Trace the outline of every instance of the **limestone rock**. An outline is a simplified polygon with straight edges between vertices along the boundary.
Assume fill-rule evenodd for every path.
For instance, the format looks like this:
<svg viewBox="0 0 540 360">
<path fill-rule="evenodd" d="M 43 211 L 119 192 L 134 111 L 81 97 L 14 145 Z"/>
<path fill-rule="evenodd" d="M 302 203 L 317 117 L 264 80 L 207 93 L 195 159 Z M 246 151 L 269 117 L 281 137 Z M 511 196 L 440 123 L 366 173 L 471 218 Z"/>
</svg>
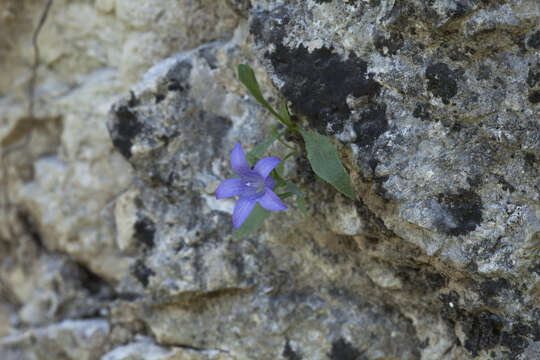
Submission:
<svg viewBox="0 0 540 360">
<path fill-rule="evenodd" d="M 535 359 L 540 339 L 539 212 L 540 102 L 540 9 L 534 0 L 337 1 L 196 0 L 53 1 L 38 38 L 40 61 L 34 68 L 33 36 L 46 2 L 6 0 L 0 7 L 0 69 L 0 207 L 0 358 L 5 359 L 103 359 L 107 360 L 352 359 Z M 285 99 L 298 125 L 331 136 L 351 177 L 358 198 L 352 202 L 315 177 L 305 159 L 300 138 L 287 137 L 287 145 L 301 149 L 285 166 L 286 176 L 306 189 L 309 217 L 302 216 L 290 200 L 288 212 L 273 213 L 258 233 L 241 240 L 231 239 L 234 199 L 215 200 L 214 192 L 220 182 L 232 176 L 228 154 L 239 140 L 247 150 L 264 140 L 276 122 L 246 91 L 235 76 L 239 62 L 253 66 L 265 97 L 276 107 Z M 284 157 L 287 149 L 278 143 L 270 148 L 272 155 Z"/>
</svg>

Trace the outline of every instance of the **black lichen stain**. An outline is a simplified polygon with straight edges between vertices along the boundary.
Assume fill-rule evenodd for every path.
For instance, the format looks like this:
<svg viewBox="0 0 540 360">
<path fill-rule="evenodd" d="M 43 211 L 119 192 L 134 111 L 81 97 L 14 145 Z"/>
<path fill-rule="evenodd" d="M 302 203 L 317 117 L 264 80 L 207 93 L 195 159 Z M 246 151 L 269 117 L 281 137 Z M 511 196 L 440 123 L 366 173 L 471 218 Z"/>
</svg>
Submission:
<svg viewBox="0 0 540 360">
<path fill-rule="evenodd" d="M 515 192 L 516 190 L 514 186 L 508 182 L 506 180 L 503 176 L 497 176 L 498 183 L 501 185 L 503 190 L 508 191 L 511 193 Z"/>
<path fill-rule="evenodd" d="M 168 72 L 166 76 L 168 83 L 167 87 L 169 91 L 177 91 L 182 92 L 190 90 L 189 80 L 192 68 L 192 66 L 189 62 L 185 61 L 181 61 L 174 65 Z"/>
<path fill-rule="evenodd" d="M 531 103 L 535 104 L 540 102 L 540 91 L 538 90 L 536 91 L 534 91 L 530 92 L 528 99 Z"/>
<path fill-rule="evenodd" d="M 287 338 L 285 346 L 282 353 L 283 357 L 287 360 L 302 360 L 302 358 L 298 353 L 294 351 L 290 345 L 289 341 Z"/>
<path fill-rule="evenodd" d="M 428 89 L 433 95 L 441 98 L 444 104 L 449 104 L 451 99 L 457 94 L 457 87 L 456 74 L 451 70 L 447 64 L 441 63 L 436 63 L 427 67 L 425 74 L 428 82 L 427 85 Z"/>
<path fill-rule="evenodd" d="M 307 116 L 312 127 L 323 133 L 327 131 L 334 133 L 340 132 L 343 128 L 343 121 L 350 116 L 350 110 L 346 102 L 347 95 L 352 95 L 356 97 L 367 96 L 372 97 L 378 94 L 381 86 L 373 79 L 373 75 L 368 73 L 367 63 L 352 52 L 346 60 L 338 54 L 334 53 L 332 48 L 324 48 L 317 49 L 310 53 L 306 47 L 301 45 L 295 48 L 284 46 L 282 42 L 287 30 L 290 19 L 288 6 L 281 6 L 271 11 L 253 11 L 250 29 L 257 42 L 266 46 L 273 45 L 273 51 L 268 51 L 265 55 L 269 60 L 276 74 L 283 82 L 281 91 L 286 98 L 290 100 L 296 112 Z"/>
<path fill-rule="evenodd" d="M 498 296 L 502 290 L 510 289 L 510 284 L 506 279 L 502 278 L 496 279 L 490 279 L 483 281 L 480 285 L 480 294 L 482 298 L 486 301 L 493 297 Z"/>
<path fill-rule="evenodd" d="M 471 9 L 470 5 L 465 2 L 466 3 L 462 3 L 458 1 L 457 1 L 454 8 L 449 8 L 446 13 L 447 16 L 451 19 L 456 19 L 462 17 L 470 11 Z"/>
<path fill-rule="evenodd" d="M 503 326 L 503 321 L 499 316 L 488 311 L 484 311 L 479 314 L 472 315 L 472 316 L 463 320 L 462 326 L 466 336 L 466 340 L 464 345 L 467 350 L 471 352 L 473 356 L 477 356 L 479 351 L 489 349 L 500 343 Z"/>
<path fill-rule="evenodd" d="M 528 74 L 526 82 L 530 88 L 534 88 L 537 84 L 540 85 L 540 63 L 538 63 L 534 68 L 532 67 L 529 68 Z"/>
<path fill-rule="evenodd" d="M 424 274 L 425 280 L 425 284 L 433 291 L 438 290 L 447 285 L 447 278 L 442 275 L 442 274 L 431 272 L 427 272 Z"/>
<path fill-rule="evenodd" d="M 366 359 L 365 355 L 354 347 L 344 339 L 340 338 L 339 340 L 333 342 L 332 345 L 331 353 L 329 354 L 330 360 L 361 360 Z"/>
<path fill-rule="evenodd" d="M 395 55 L 399 49 L 403 46 L 404 42 L 403 36 L 399 33 L 392 33 L 387 36 L 380 34 L 381 35 L 376 35 L 374 41 L 374 45 L 377 50 L 382 56 Z"/>
<path fill-rule="evenodd" d="M 528 167 L 533 168 L 536 163 L 536 158 L 534 154 L 532 153 L 525 153 L 524 158 L 525 163 Z"/>
<path fill-rule="evenodd" d="M 156 94 L 155 97 L 155 103 L 158 104 L 163 101 L 166 97 L 164 94 Z"/>
<path fill-rule="evenodd" d="M 144 264 L 144 262 L 140 259 L 136 261 L 136 262 L 133 269 L 133 273 L 134 275 L 144 287 L 148 287 L 149 279 L 151 276 L 155 276 L 155 272 Z"/>
<path fill-rule="evenodd" d="M 413 111 L 413 116 L 422 120 L 427 121 L 431 120 L 431 115 L 429 111 L 429 104 L 425 103 L 417 103 L 415 108 Z"/>
<path fill-rule="evenodd" d="M 353 54 L 347 60 L 343 60 L 339 55 L 333 53 L 332 49 L 324 48 L 315 50 L 311 53 L 302 45 L 295 49 L 288 48 L 279 43 L 273 53 L 267 55 L 270 59 L 275 71 L 284 82 L 281 92 L 290 100 L 297 111 L 308 116 L 311 125 L 319 131 L 324 133 L 329 123 L 332 133 L 340 132 L 343 128 L 343 121 L 351 115 L 346 99 L 349 94 L 356 97 L 367 96 L 375 96 L 380 91 L 380 85 L 367 72 L 367 63 Z"/>
<path fill-rule="evenodd" d="M 540 49 L 540 30 L 538 30 L 530 36 L 527 42 L 527 46 L 531 48 L 538 49 Z"/>
<path fill-rule="evenodd" d="M 383 133 L 388 130 L 388 122 L 386 118 L 386 105 L 370 104 L 366 110 L 361 114 L 360 119 L 353 124 L 353 128 L 357 135 L 355 143 L 361 146 L 371 145 Z"/>
<path fill-rule="evenodd" d="M 503 331 L 501 339 L 501 345 L 508 348 L 513 353 L 511 354 L 517 355 L 521 354 L 529 344 L 527 340 L 528 333 L 526 331 L 525 333 L 521 332 L 518 325 L 516 330 L 511 332 Z M 514 356 L 515 359 L 518 356 Z"/>
<path fill-rule="evenodd" d="M 113 144 L 118 151 L 127 159 L 131 158 L 131 148 L 134 138 L 144 130 L 144 124 L 140 121 L 138 119 L 132 109 L 125 105 L 122 105 L 117 108 L 113 108 L 113 112 L 114 118 L 109 127 L 109 132 L 110 132 Z"/>
<path fill-rule="evenodd" d="M 482 206 L 481 198 L 475 193 L 471 191 L 463 191 L 457 194 L 440 194 L 438 197 L 438 201 L 447 216 L 450 217 L 449 221 L 441 221 L 437 224 L 440 231 L 452 236 L 463 235 L 473 231 L 482 221 Z"/>
<path fill-rule="evenodd" d="M 140 242 L 150 247 L 154 247 L 154 238 L 156 230 L 154 222 L 150 219 L 145 216 L 139 219 L 138 219 L 134 226 L 135 230 L 135 238 Z"/>
</svg>

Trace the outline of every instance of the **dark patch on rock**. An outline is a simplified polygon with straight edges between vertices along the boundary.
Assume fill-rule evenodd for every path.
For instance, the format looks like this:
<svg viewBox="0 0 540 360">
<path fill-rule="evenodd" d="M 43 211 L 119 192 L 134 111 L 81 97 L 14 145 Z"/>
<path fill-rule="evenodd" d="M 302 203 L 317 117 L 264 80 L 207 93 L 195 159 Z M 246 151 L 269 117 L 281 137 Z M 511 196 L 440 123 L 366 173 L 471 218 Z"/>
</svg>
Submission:
<svg viewBox="0 0 540 360">
<path fill-rule="evenodd" d="M 457 87 L 456 74 L 451 70 L 447 64 L 441 63 L 436 63 L 427 67 L 425 74 L 428 81 L 427 88 L 433 95 L 441 98 L 444 104 L 448 105 L 450 103 L 450 99 L 454 97 L 457 93 Z"/>
<path fill-rule="evenodd" d="M 320 4 L 325 3 L 330 3 L 334 0 L 315 0 L 315 2 Z"/>
<path fill-rule="evenodd" d="M 392 33 L 388 36 L 382 35 L 376 35 L 374 41 L 375 47 L 380 54 L 384 56 L 395 55 L 399 49 L 403 46 L 404 41 L 403 36 L 399 33 Z"/>
<path fill-rule="evenodd" d="M 329 354 L 330 360 L 361 360 L 366 359 L 365 355 L 359 351 L 349 343 L 343 338 L 341 338 L 332 343 L 331 353 Z"/>
<path fill-rule="evenodd" d="M 222 146 L 222 140 L 225 136 L 228 131 L 232 126 L 232 121 L 228 118 L 220 116 L 210 113 L 201 113 L 200 118 L 202 119 L 201 124 L 201 129 L 196 131 L 202 131 L 199 134 L 200 137 L 210 137 L 211 146 L 215 154 L 219 154 L 221 150 Z M 193 141 L 200 141 L 198 137 Z"/>
<path fill-rule="evenodd" d="M 374 173 L 377 166 L 379 162 L 377 159 L 373 158 L 372 158 L 368 160 L 368 165 L 372 171 Z"/>
<path fill-rule="evenodd" d="M 149 279 L 151 276 L 155 276 L 155 272 L 144 264 L 144 262 L 140 259 L 136 261 L 136 262 L 133 269 L 133 273 L 134 275 L 144 287 L 148 287 Z"/>
<path fill-rule="evenodd" d="M 431 290 L 437 290 L 445 286 L 447 281 L 447 279 L 442 275 L 438 273 L 428 272 L 426 273 L 425 274 L 425 279 L 426 283 Z"/>
<path fill-rule="evenodd" d="M 168 83 L 167 89 L 170 91 L 177 91 L 182 92 L 186 89 L 177 81 L 173 79 L 174 80 L 169 80 Z"/>
<path fill-rule="evenodd" d="M 455 9 L 451 9 L 451 7 L 447 12 L 447 16 L 450 18 L 455 19 L 461 17 L 467 13 L 470 9 L 470 6 L 461 2 L 457 2 L 455 5 Z"/>
<path fill-rule="evenodd" d="M 236 269 L 237 275 L 240 279 L 241 278 L 245 275 L 245 258 L 244 258 L 242 253 L 238 251 L 234 252 L 233 252 L 232 256 L 228 259 L 231 265 Z"/>
<path fill-rule="evenodd" d="M 483 281 L 480 285 L 480 294 L 485 303 L 491 298 L 500 295 L 501 290 L 505 290 L 510 288 L 510 284 L 507 280 L 503 278 L 497 279 L 490 279 Z"/>
<path fill-rule="evenodd" d="M 388 130 L 388 122 L 386 118 L 386 105 L 370 104 L 366 110 L 361 114 L 360 119 L 353 124 L 353 127 L 357 135 L 355 143 L 361 146 L 367 146 L 372 144 L 383 133 Z"/>
<path fill-rule="evenodd" d="M 290 360 L 302 360 L 302 358 L 298 353 L 294 351 L 290 345 L 289 341 L 287 338 L 286 343 L 282 354 L 285 359 Z"/>
<path fill-rule="evenodd" d="M 438 197 L 438 201 L 444 211 L 449 218 L 438 222 L 437 225 L 438 229 L 446 234 L 454 236 L 467 234 L 475 229 L 482 221 L 482 206 L 481 198 L 475 193 L 471 191 L 463 191 L 457 194 L 440 194 Z"/>
<path fill-rule="evenodd" d="M 527 46 L 528 46 L 535 49 L 540 49 L 540 30 L 538 30 L 530 36 L 527 42 Z"/>
<path fill-rule="evenodd" d="M 464 345 L 467 350 L 471 352 L 473 356 L 477 356 L 479 351 L 489 349 L 500 343 L 501 339 L 503 324 L 502 320 L 499 316 L 488 311 L 484 311 L 479 314 L 474 315 L 464 320 L 462 325 L 466 336 L 465 344 Z"/>
<path fill-rule="evenodd" d="M 135 230 L 135 237 L 139 242 L 143 243 L 149 247 L 154 247 L 154 237 L 156 230 L 154 222 L 150 219 L 145 216 L 139 219 L 138 219 L 134 226 Z"/>
<path fill-rule="evenodd" d="M 481 176 L 479 175 L 477 175 L 473 177 L 469 177 L 466 179 L 467 183 L 472 187 L 470 188 L 475 188 L 481 185 L 482 185 L 483 181 Z"/>
<path fill-rule="evenodd" d="M 504 331 L 502 334 L 501 345 L 510 349 L 513 355 L 517 355 L 522 353 L 527 346 L 529 342 L 524 337 L 517 333 Z"/>
<path fill-rule="evenodd" d="M 290 100 L 297 111 L 308 116 L 311 126 L 324 133 L 329 126 L 332 133 L 340 132 L 343 128 L 343 121 L 350 116 L 350 110 L 346 102 L 347 95 L 352 95 L 356 97 L 367 96 L 374 96 L 378 94 L 380 86 L 367 72 L 367 63 L 353 54 L 347 60 L 343 60 L 339 55 L 332 53 L 332 49 L 324 48 L 318 49 L 310 53 L 303 45 L 293 50 L 278 43 L 274 52 L 267 55 L 270 59 L 276 73 L 285 82 L 280 91 Z"/>
<path fill-rule="evenodd" d="M 317 178 L 311 167 L 309 161 L 306 156 L 300 156 L 296 158 L 296 162 L 299 172 L 299 176 L 302 182 L 307 184 L 315 182 Z"/>
<path fill-rule="evenodd" d="M 213 47 L 204 47 L 199 50 L 199 55 L 206 61 L 211 70 L 217 69 L 217 59 L 215 55 L 215 51 Z"/>
<path fill-rule="evenodd" d="M 481 64 L 479 67 L 478 74 L 478 80 L 487 80 L 491 78 L 492 74 L 491 67 L 485 64 Z"/>
<path fill-rule="evenodd" d="M 526 82 L 527 82 L 528 86 L 532 88 L 536 86 L 537 84 L 540 85 L 540 63 L 538 64 L 537 64 L 535 68 L 529 68 L 528 74 Z"/>
<path fill-rule="evenodd" d="M 515 192 L 515 190 L 516 190 L 514 186 L 506 181 L 503 176 L 497 176 L 498 183 L 502 185 L 502 189 L 511 193 Z"/>
<path fill-rule="evenodd" d="M 423 103 L 417 103 L 415 108 L 413 112 L 413 116 L 417 118 L 419 118 L 425 121 L 430 120 L 431 120 L 431 115 L 428 110 L 429 106 L 429 104 Z"/>
<path fill-rule="evenodd" d="M 533 167 L 536 162 L 536 158 L 534 154 L 532 153 L 525 153 L 524 158 L 525 163 L 529 166 L 532 167 Z"/>
<path fill-rule="evenodd" d="M 536 91 L 534 91 L 530 92 L 528 99 L 531 103 L 535 104 L 540 102 L 540 91 L 538 90 Z"/>
<path fill-rule="evenodd" d="M 441 313 L 441 317 L 447 321 L 453 324 L 457 318 L 459 309 L 457 305 L 459 301 L 459 295 L 454 289 L 447 294 L 439 294 L 439 298 L 443 305 L 440 311 Z"/>
<path fill-rule="evenodd" d="M 166 76 L 168 83 L 167 87 L 169 91 L 181 91 L 179 92 L 189 91 L 190 87 L 189 83 L 189 79 L 192 68 L 192 66 L 189 62 L 185 61 L 181 61 L 176 64 L 168 71 Z"/>
<path fill-rule="evenodd" d="M 460 132 L 462 128 L 462 125 L 461 124 L 456 122 L 457 123 L 455 123 L 449 128 L 453 131 L 456 132 Z"/>
<path fill-rule="evenodd" d="M 127 159 L 131 158 L 131 147 L 136 136 L 140 134 L 144 129 L 144 124 L 136 118 L 137 117 L 133 111 L 125 105 L 122 105 L 117 108 L 113 108 L 112 112 L 114 117 L 111 122 L 108 123 L 108 127 L 112 140 L 113 144 L 118 151 Z"/>
<path fill-rule="evenodd" d="M 140 103 L 140 99 L 136 97 L 134 92 L 131 89 L 130 92 L 130 97 L 127 103 L 128 107 L 132 108 L 138 106 Z"/>
<path fill-rule="evenodd" d="M 344 59 L 338 54 L 333 53 L 333 48 L 321 48 L 310 53 L 305 46 L 301 45 L 296 48 L 289 48 L 282 44 L 289 18 L 287 7 L 281 6 L 271 12 L 265 11 L 253 12 L 250 30 L 254 35 L 257 41 L 267 46 L 274 45 L 274 51 L 265 53 L 265 57 L 269 59 L 276 74 L 283 82 L 281 90 L 284 96 L 291 101 L 296 112 L 306 115 L 312 127 L 323 133 L 328 130 L 332 133 L 340 132 L 343 128 L 343 122 L 350 116 L 350 110 L 346 102 L 347 95 L 352 95 L 356 97 L 366 96 L 373 97 L 379 93 L 380 86 L 367 71 L 367 63 L 352 53 L 348 59 Z"/>
<path fill-rule="evenodd" d="M 155 100 L 156 104 L 158 104 L 164 100 L 166 96 L 163 94 L 156 94 L 155 96 Z"/>
<path fill-rule="evenodd" d="M 61 267 L 60 273 L 64 279 L 73 279 L 92 296 L 97 297 L 106 297 L 111 296 L 113 292 L 112 289 L 105 279 L 96 274 L 85 265 L 79 262 L 75 262 L 73 263 L 69 262 Z"/>
</svg>

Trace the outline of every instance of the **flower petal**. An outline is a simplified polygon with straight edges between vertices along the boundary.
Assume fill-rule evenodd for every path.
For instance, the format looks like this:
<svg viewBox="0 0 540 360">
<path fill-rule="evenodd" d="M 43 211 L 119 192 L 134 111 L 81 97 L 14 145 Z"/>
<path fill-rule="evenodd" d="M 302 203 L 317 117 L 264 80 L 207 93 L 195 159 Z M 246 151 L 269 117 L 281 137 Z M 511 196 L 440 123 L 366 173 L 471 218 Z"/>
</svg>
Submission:
<svg viewBox="0 0 540 360">
<path fill-rule="evenodd" d="M 231 152 L 231 166 L 233 170 L 237 175 L 242 176 L 249 176 L 252 172 L 252 171 L 247 161 L 240 142 L 238 142 Z"/>
<path fill-rule="evenodd" d="M 274 189 L 275 185 L 275 181 L 272 176 L 268 176 L 264 181 L 266 187 L 272 190 Z"/>
<path fill-rule="evenodd" d="M 279 164 L 280 160 L 279 158 L 271 156 L 273 157 L 270 157 L 264 158 L 258 161 L 255 165 L 254 170 L 259 174 L 265 179 L 266 179 L 272 170 Z"/>
<path fill-rule="evenodd" d="M 258 200 L 261 206 L 266 209 L 270 211 L 279 211 L 287 209 L 287 207 L 282 201 L 272 190 L 267 188 L 264 195 L 260 198 Z"/>
<path fill-rule="evenodd" d="M 228 179 L 222 182 L 219 186 L 216 191 L 216 199 L 220 199 L 230 197 L 242 195 L 245 190 L 245 183 L 242 179 L 238 178 L 231 178 L 233 179 Z"/>
<path fill-rule="evenodd" d="M 237 202 L 233 212 L 233 217 L 232 215 L 234 229 L 238 229 L 248 217 L 251 212 L 256 204 L 256 200 L 249 198 L 241 197 Z"/>
</svg>

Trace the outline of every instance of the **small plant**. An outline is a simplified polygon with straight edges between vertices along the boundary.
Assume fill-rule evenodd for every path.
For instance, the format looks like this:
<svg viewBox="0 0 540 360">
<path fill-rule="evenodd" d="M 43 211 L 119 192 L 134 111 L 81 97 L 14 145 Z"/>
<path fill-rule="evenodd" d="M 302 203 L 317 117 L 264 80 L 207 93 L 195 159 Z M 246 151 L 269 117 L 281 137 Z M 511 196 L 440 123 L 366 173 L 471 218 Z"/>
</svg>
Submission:
<svg viewBox="0 0 540 360">
<path fill-rule="evenodd" d="M 285 102 L 282 102 L 278 113 L 263 97 L 253 71 L 247 64 L 239 64 L 238 69 L 238 75 L 241 82 L 245 85 L 252 96 L 286 127 L 283 131 L 278 132 L 277 128 L 273 128 L 269 138 L 245 154 L 239 141 L 231 153 L 231 164 L 233 171 L 240 177 L 226 180 L 216 190 L 216 199 L 239 196 L 238 200 L 233 213 L 233 223 L 235 230 L 232 238 L 239 239 L 245 237 L 257 229 L 272 211 L 280 211 L 288 209 L 282 200 L 295 195 L 298 208 L 307 216 L 306 203 L 302 192 L 297 185 L 283 178 L 283 162 L 297 153 L 294 150 L 281 161 L 278 157 L 262 157 L 269 147 L 276 141 L 282 142 L 281 138 L 288 134 L 297 133 L 301 135 L 305 144 L 308 160 L 315 174 L 322 179 L 330 184 L 337 190 L 354 201 L 355 196 L 349 176 L 340 160 L 336 149 L 329 138 L 312 131 L 305 130 L 292 122 Z M 277 189 L 283 189 L 282 193 L 277 194 Z"/>
</svg>

